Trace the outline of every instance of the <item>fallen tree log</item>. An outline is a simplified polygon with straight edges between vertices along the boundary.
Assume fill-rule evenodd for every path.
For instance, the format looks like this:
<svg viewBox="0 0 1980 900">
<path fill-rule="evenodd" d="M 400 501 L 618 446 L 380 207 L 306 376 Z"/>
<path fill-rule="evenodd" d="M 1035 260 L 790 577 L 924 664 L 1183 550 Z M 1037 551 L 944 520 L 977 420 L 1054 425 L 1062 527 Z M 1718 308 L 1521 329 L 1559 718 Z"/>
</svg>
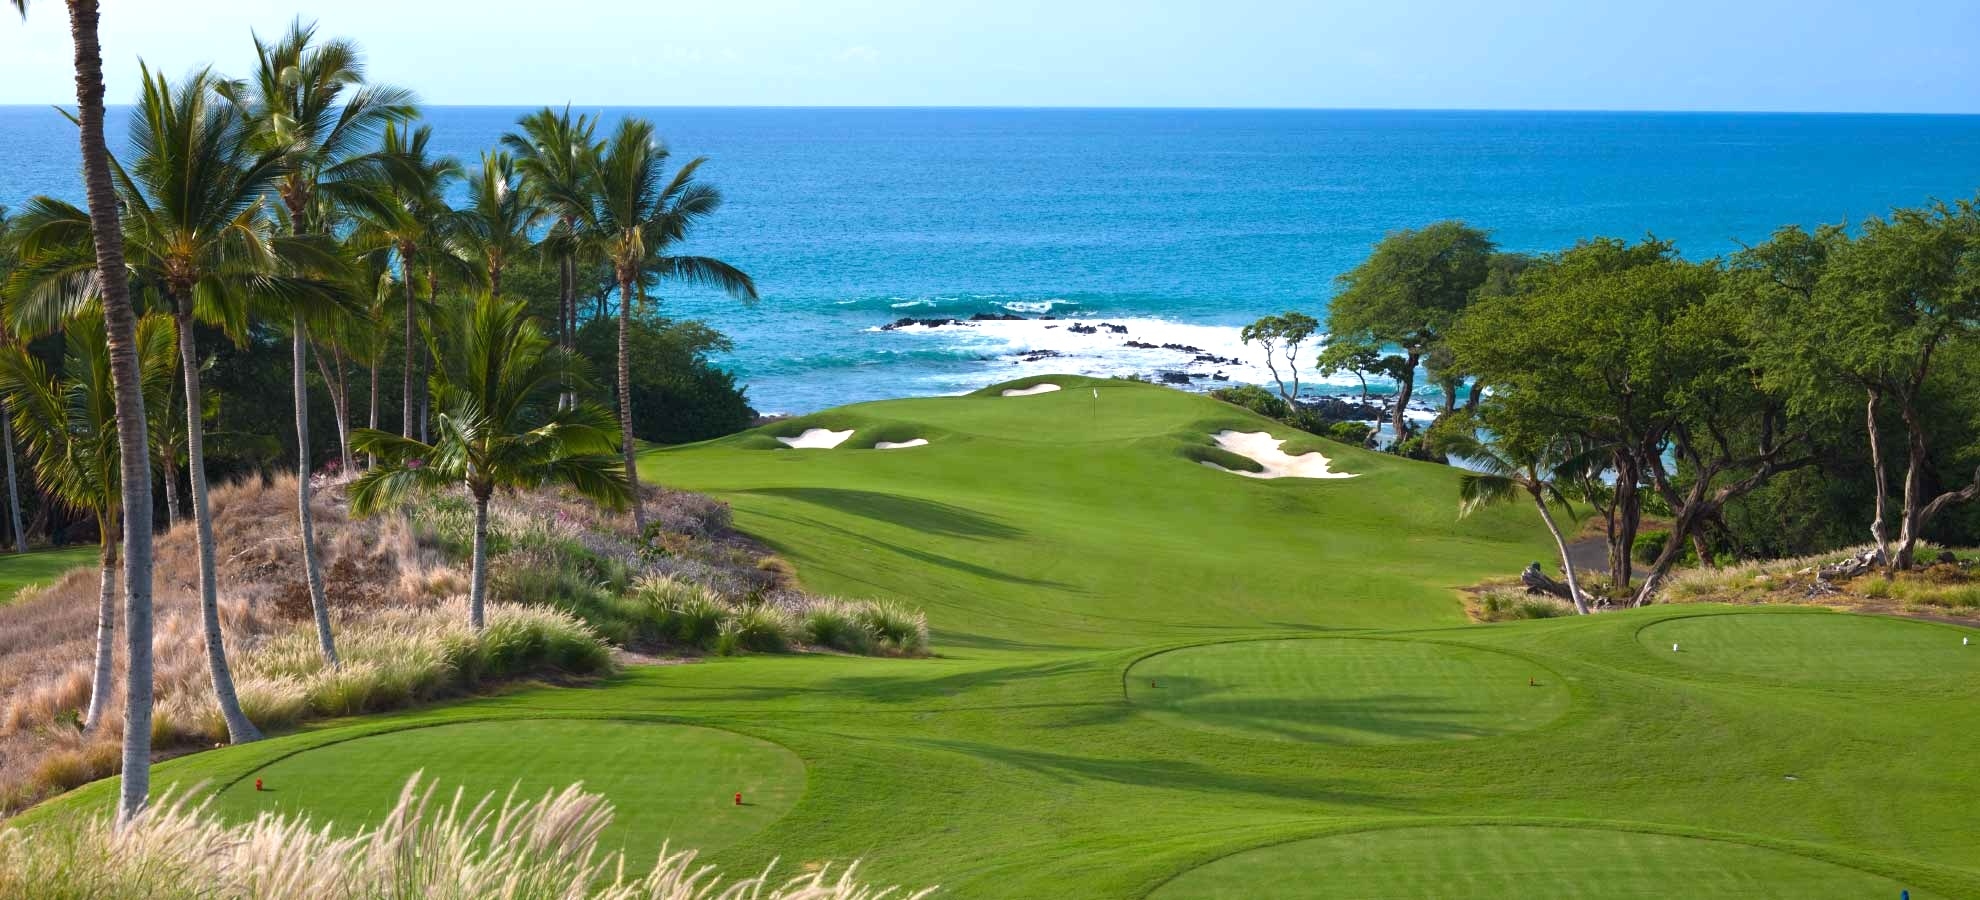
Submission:
<svg viewBox="0 0 1980 900">
<path fill-rule="evenodd" d="M 1521 573 L 1521 581 L 1529 594 L 1541 594 L 1548 595 L 1572 602 L 1573 596 L 1567 585 L 1548 576 L 1542 569 L 1540 563 L 1534 562 Z"/>
</svg>

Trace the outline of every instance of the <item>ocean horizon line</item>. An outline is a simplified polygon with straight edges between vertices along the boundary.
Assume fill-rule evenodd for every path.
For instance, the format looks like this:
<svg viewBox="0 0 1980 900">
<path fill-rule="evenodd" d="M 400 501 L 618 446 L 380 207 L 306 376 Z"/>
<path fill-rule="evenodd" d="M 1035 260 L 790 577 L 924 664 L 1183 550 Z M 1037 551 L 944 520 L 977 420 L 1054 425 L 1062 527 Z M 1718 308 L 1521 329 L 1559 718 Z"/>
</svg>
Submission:
<svg viewBox="0 0 1980 900">
<path fill-rule="evenodd" d="M 1745 109 L 1621 109 L 1554 107 L 1467 107 L 1138 105 L 910 104 L 707 104 L 685 103 L 603 103 L 568 101 L 504 103 L 470 103 L 422 102 L 426 109 L 494 110 L 570 107 L 574 109 L 824 111 L 963 111 L 1056 112 L 1351 113 L 1528 115 L 1830 117 L 1871 118 L 1980 118 L 1980 111 L 1899 110 Z M 74 104 L 60 102 L 0 101 L 0 109 L 63 108 Z M 130 109 L 131 103 L 108 103 L 105 109 Z"/>
</svg>

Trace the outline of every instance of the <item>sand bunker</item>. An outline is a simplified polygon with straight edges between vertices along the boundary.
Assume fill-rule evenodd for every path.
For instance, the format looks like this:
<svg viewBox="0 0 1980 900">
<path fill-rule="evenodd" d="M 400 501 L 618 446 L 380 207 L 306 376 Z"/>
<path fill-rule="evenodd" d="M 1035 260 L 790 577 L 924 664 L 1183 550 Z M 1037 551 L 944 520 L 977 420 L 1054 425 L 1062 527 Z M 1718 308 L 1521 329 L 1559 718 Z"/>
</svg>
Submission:
<svg viewBox="0 0 1980 900">
<path fill-rule="evenodd" d="M 1009 397 L 1027 396 L 1059 391 L 1061 386 L 1051 383 L 1040 383 L 1027 388 L 1015 389 L 1006 389 L 1002 392 L 1002 396 Z"/>
<path fill-rule="evenodd" d="M 1329 479 L 1355 477 L 1352 473 L 1334 472 L 1330 470 L 1330 461 L 1317 451 L 1295 456 L 1287 454 L 1279 448 L 1285 441 L 1273 438 L 1268 432 L 1245 433 L 1226 430 L 1217 433 L 1212 437 L 1220 448 L 1253 460 L 1263 466 L 1263 471 L 1255 472 L 1228 469 L 1213 462 L 1204 461 L 1204 465 L 1247 477 L 1272 479 L 1285 477 Z"/>
<path fill-rule="evenodd" d="M 900 442 L 884 441 L 878 441 L 873 445 L 873 449 L 882 450 L 902 449 L 923 446 L 929 443 L 925 438 L 915 438 L 910 440 Z"/>
<path fill-rule="evenodd" d="M 795 449 L 826 449 L 835 448 L 853 434 L 855 430 L 835 431 L 823 428 L 812 428 L 795 437 L 778 437 L 777 440 Z"/>
</svg>

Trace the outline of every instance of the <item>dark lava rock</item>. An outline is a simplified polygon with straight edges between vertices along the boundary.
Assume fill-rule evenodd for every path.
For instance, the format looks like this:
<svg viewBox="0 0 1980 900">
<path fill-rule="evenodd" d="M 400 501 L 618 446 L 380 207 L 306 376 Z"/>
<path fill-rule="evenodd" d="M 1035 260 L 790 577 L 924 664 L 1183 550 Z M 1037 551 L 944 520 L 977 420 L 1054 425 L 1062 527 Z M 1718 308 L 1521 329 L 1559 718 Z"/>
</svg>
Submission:
<svg viewBox="0 0 1980 900">
<path fill-rule="evenodd" d="M 881 330 L 893 330 L 916 326 L 932 328 L 953 325 L 969 325 L 970 323 L 951 318 L 940 319 L 903 317 L 890 324 L 882 326 Z"/>
<path fill-rule="evenodd" d="M 991 321 L 1020 321 L 1025 320 L 1025 316 L 1009 313 L 975 313 L 968 320 L 972 322 Z"/>
<path fill-rule="evenodd" d="M 1191 377 L 1188 373 L 1172 371 L 1164 371 L 1159 373 L 1160 380 L 1164 383 L 1171 384 L 1187 385 L 1191 383 Z"/>
</svg>

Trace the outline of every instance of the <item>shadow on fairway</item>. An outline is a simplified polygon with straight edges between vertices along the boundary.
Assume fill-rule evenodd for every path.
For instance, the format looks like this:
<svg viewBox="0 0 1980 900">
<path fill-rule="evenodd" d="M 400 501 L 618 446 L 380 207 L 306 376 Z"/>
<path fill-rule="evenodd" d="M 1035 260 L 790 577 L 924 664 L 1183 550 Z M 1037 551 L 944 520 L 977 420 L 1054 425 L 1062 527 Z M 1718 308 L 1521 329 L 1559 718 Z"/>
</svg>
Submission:
<svg viewBox="0 0 1980 900">
<path fill-rule="evenodd" d="M 1232 697 L 1239 686 L 1225 682 L 1182 675 L 1168 675 L 1154 680 L 1130 681 L 1131 704 L 1143 710 L 1177 718 L 1195 727 L 1244 736 L 1347 746 L 1470 739 L 1526 730 L 1528 726 L 1494 727 L 1479 720 L 1488 710 L 1452 705 L 1449 697 L 1396 693 L 1348 698 L 1300 697 Z"/>
<path fill-rule="evenodd" d="M 1345 788 L 1345 783 L 1306 775 L 1294 776 L 1252 774 L 1219 769 L 1192 761 L 1167 759 L 1116 759 L 1082 756 L 956 740 L 926 739 L 915 743 L 984 759 L 1037 773 L 1069 785 L 1095 780 L 1120 784 L 1187 789 L 1380 808 L 1396 812 L 1413 813 L 1421 810 L 1398 802 L 1394 796 Z"/>
<path fill-rule="evenodd" d="M 954 537 L 1008 540 L 1024 536 L 1022 530 L 969 509 L 926 499 L 862 490 L 814 487 L 771 487 L 738 490 L 734 493 L 791 499 L 931 534 Z"/>
<path fill-rule="evenodd" d="M 807 528 L 829 531 L 844 535 L 867 545 L 889 551 L 909 559 L 984 579 L 1014 584 L 1058 590 L 1072 590 L 1074 586 L 1061 582 L 1024 577 L 946 556 L 882 540 L 810 517 L 789 516 L 755 510 L 751 514 L 768 519 L 786 522 Z M 1007 539 L 1022 533 L 1014 531 Z"/>
</svg>

